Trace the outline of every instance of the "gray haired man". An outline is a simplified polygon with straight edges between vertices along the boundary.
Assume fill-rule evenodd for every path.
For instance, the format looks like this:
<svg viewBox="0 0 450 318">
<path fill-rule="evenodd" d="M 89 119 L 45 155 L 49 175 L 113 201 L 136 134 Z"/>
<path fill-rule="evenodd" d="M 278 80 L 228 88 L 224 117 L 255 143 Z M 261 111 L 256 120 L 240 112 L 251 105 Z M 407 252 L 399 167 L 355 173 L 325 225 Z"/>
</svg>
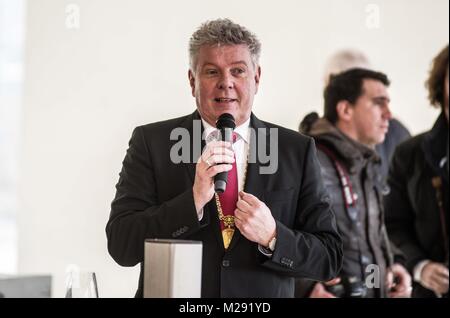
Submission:
<svg viewBox="0 0 450 318">
<path fill-rule="evenodd" d="M 133 266 L 143 262 L 144 240 L 148 238 L 163 238 L 196 240 L 203 242 L 202 283 L 202 297 L 294 297 L 294 277 L 304 277 L 319 280 L 328 280 L 335 277 L 341 265 L 342 255 L 341 241 L 329 203 L 328 195 L 321 180 L 320 169 L 313 140 L 295 132 L 260 120 L 252 113 L 253 99 L 258 90 L 261 72 L 259 64 L 260 44 L 256 36 L 243 27 L 227 19 L 220 19 L 205 23 L 191 36 L 189 82 L 198 110 L 187 116 L 138 127 L 134 130 L 123 165 L 106 230 L 110 255 L 122 266 Z M 171 150 L 180 141 L 169 138 L 175 129 L 182 129 L 189 134 L 188 147 L 200 142 L 203 150 L 199 156 L 185 147 L 181 148 L 190 160 L 174 161 Z M 217 141 L 216 120 L 226 112 L 235 118 L 234 142 Z M 264 153 L 273 152 L 278 161 L 277 170 L 262 175 L 261 170 L 265 163 L 259 156 L 250 161 L 251 153 Z M 219 195 L 214 190 L 214 175 L 228 171 L 228 184 L 225 192 Z M 142 296 L 142 272 L 136 296 Z M 201 133 L 196 133 L 195 127 L 201 127 Z"/>
</svg>

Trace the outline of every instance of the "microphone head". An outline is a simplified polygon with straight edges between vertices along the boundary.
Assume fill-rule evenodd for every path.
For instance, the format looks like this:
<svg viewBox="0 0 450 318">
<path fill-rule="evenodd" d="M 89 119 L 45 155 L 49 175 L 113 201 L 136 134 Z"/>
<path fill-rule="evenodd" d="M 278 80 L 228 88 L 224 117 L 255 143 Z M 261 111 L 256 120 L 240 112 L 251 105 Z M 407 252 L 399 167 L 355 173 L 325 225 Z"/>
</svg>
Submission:
<svg viewBox="0 0 450 318">
<path fill-rule="evenodd" d="M 221 115 L 220 115 L 216 123 L 216 128 L 219 129 L 229 128 L 234 129 L 236 126 L 234 117 L 230 114 L 229 113 L 225 113 Z"/>
</svg>

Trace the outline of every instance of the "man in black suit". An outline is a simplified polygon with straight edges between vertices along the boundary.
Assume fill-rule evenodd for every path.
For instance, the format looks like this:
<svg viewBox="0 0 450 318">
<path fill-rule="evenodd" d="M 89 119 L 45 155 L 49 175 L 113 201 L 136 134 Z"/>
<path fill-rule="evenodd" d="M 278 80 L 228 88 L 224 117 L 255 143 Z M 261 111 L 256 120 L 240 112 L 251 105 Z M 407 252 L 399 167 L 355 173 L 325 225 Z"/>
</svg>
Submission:
<svg viewBox="0 0 450 318">
<path fill-rule="evenodd" d="M 134 130 L 123 165 L 109 221 L 106 228 L 109 252 L 120 265 L 133 266 L 141 262 L 141 274 L 137 296 L 142 296 L 144 240 L 148 238 L 164 238 L 197 240 L 203 242 L 202 285 L 202 297 L 294 297 L 294 277 L 303 277 L 323 281 L 335 277 L 340 268 L 342 260 L 342 247 L 334 216 L 330 208 L 329 197 L 323 185 L 313 140 L 290 130 L 259 120 L 252 112 L 253 98 L 257 91 L 261 73 L 259 64 L 260 44 L 257 38 L 247 30 L 227 19 L 220 19 L 205 23 L 191 36 L 189 81 L 198 109 L 188 116 L 138 127 Z M 233 144 L 217 140 L 216 120 L 225 112 L 235 117 L 236 125 Z M 228 183 L 226 191 L 220 195 L 215 194 L 213 181 L 216 173 L 228 171 Z M 195 152 L 200 142 L 203 149 L 201 155 Z"/>
</svg>

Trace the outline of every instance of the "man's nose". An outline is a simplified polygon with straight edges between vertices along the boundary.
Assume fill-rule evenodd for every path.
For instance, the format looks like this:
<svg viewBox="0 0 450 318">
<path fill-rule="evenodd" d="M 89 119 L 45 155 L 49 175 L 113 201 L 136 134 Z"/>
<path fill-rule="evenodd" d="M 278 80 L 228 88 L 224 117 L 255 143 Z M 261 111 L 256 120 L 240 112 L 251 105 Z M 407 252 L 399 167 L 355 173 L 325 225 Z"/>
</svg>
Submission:
<svg viewBox="0 0 450 318">
<path fill-rule="evenodd" d="M 233 77 L 230 75 L 222 75 L 218 83 L 218 88 L 221 89 L 232 89 L 234 88 L 234 84 Z"/>
<path fill-rule="evenodd" d="M 388 103 L 386 103 L 384 108 L 383 117 L 383 118 L 388 120 L 392 119 L 392 114 L 390 108 L 390 104 Z"/>
</svg>

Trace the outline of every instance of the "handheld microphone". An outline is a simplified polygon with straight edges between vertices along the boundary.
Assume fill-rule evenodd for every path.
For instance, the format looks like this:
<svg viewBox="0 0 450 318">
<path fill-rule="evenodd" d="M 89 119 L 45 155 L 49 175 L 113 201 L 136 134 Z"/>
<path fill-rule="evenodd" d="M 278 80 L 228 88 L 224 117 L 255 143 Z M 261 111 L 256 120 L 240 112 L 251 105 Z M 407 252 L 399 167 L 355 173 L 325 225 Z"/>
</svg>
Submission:
<svg viewBox="0 0 450 318">
<path fill-rule="evenodd" d="M 234 118 L 231 114 L 227 113 L 223 113 L 225 114 L 220 115 L 216 123 L 216 128 L 220 130 L 221 138 L 222 141 L 233 142 L 232 134 L 235 127 L 236 126 Z M 214 188 L 216 193 L 221 193 L 225 192 L 227 183 L 228 171 L 226 171 L 217 174 L 214 178 Z"/>
</svg>

